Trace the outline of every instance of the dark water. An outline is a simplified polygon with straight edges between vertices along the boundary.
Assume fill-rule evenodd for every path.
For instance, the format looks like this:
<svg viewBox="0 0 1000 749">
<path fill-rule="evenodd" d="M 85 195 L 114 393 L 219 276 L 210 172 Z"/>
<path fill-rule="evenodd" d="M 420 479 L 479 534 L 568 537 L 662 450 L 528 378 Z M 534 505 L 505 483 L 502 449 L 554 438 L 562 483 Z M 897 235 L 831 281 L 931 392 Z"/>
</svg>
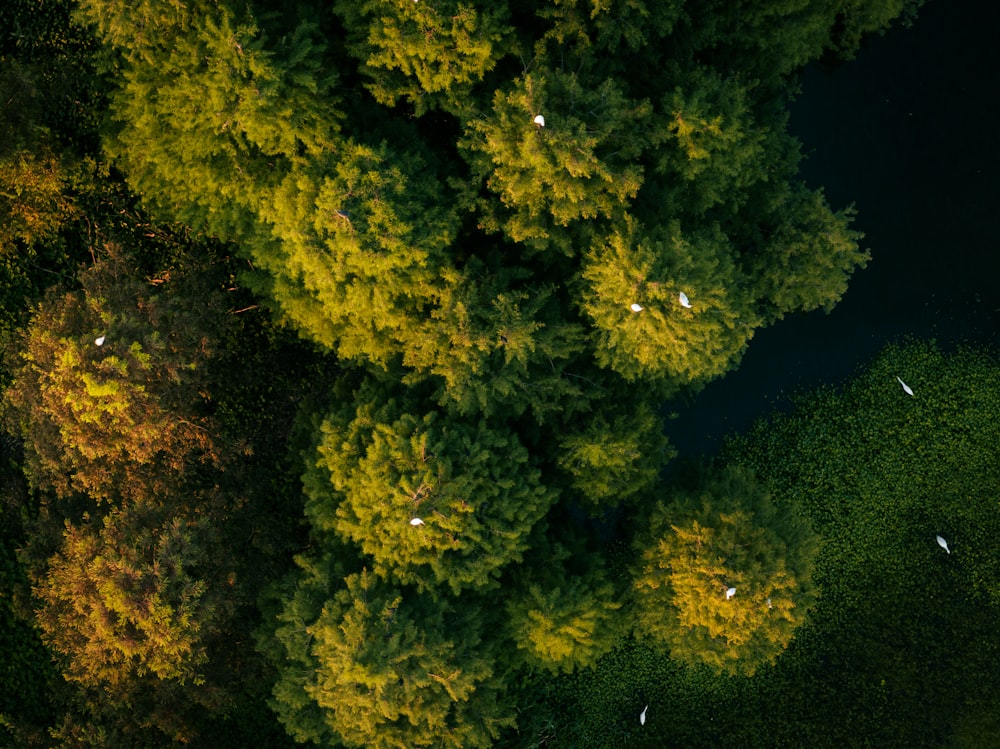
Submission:
<svg viewBox="0 0 1000 749">
<path fill-rule="evenodd" d="M 802 76 L 802 92 L 792 109 L 790 129 L 803 141 L 807 155 L 800 174 L 811 187 L 823 186 L 834 209 L 855 203 L 858 213 L 854 227 L 866 234 L 863 243 L 873 255 L 867 268 L 856 273 L 842 302 L 828 315 L 822 312 L 791 316 L 755 336 L 739 369 L 709 386 L 669 424 L 666 431 L 683 456 L 714 452 L 723 434 L 747 428 L 755 418 L 777 407 L 787 407 L 789 394 L 826 382 L 839 382 L 877 354 L 886 343 L 908 336 L 933 337 L 944 345 L 964 341 L 1000 343 L 1000 4 L 982 0 L 932 0 L 922 9 L 912 28 L 899 27 L 869 40 L 855 59 L 831 70 L 811 66 Z"/>
</svg>

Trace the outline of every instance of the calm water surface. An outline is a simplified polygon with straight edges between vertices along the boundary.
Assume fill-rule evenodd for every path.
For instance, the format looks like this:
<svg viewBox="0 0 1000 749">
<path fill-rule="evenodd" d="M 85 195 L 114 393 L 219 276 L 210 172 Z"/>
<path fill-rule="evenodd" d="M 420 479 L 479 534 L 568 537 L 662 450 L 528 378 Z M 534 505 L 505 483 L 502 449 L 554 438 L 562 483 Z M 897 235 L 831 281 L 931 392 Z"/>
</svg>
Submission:
<svg viewBox="0 0 1000 749">
<path fill-rule="evenodd" d="M 788 408 L 791 393 L 844 379 L 877 354 L 886 343 L 908 336 L 933 337 L 945 345 L 965 341 L 1000 343 L 1000 93 L 1000 4 L 981 0 L 932 0 L 921 10 L 915 24 L 869 40 L 856 59 L 831 70 L 811 66 L 802 76 L 802 92 L 792 109 L 791 130 L 803 141 L 807 158 L 800 174 L 811 187 L 823 186 L 833 208 L 855 203 L 858 213 L 854 226 L 866 235 L 862 243 L 873 255 L 867 268 L 855 274 L 845 297 L 832 313 L 796 314 L 755 335 L 739 369 L 709 386 L 690 403 L 677 406 L 678 417 L 668 424 L 667 433 L 683 456 L 713 453 L 724 433 L 747 428 L 754 419 L 775 408 Z"/>
</svg>

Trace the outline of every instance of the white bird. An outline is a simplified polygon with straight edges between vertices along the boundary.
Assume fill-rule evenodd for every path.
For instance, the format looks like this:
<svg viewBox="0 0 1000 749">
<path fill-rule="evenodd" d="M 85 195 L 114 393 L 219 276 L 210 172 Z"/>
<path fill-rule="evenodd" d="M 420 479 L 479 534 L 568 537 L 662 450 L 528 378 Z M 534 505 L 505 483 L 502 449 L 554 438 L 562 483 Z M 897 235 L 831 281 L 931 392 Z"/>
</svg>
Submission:
<svg viewBox="0 0 1000 749">
<path fill-rule="evenodd" d="M 772 601 L 770 597 L 768 597 L 766 601 L 768 609 L 772 609 L 773 608 L 772 603 Z"/>
<path fill-rule="evenodd" d="M 946 552 L 950 554 L 950 550 L 947 542 L 942 536 L 938 535 L 936 537 L 937 544 L 942 547 Z"/>
<path fill-rule="evenodd" d="M 682 306 L 689 309 L 692 308 L 692 304 L 691 304 L 687 295 L 682 291 L 679 294 L 679 301 Z"/>
<path fill-rule="evenodd" d="M 424 524 L 424 522 L 421 518 L 417 517 L 415 517 L 410 520 L 410 525 L 413 526 L 419 526 Z"/>
<path fill-rule="evenodd" d="M 105 340 L 105 336 L 103 335 L 95 339 L 94 343 L 98 346 L 102 346 L 104 344 Z"/>
<path fill-rule="evenodd" d="M 644 308 L 639 304 L 637 303 L 632 303 L 630 306 L 631 311 L 638 313 L 639 312 L 643 311 Z"/>
<path fill-rule="evenodd" d="M 645 724 L 646 717 L 646 713 L 648 708 L 648 705 L 645 706 L 639 717 L 640 722 L 641 726 Z"/>
<path fill-rule="evenodd" d="M 899 382 L 903 389 L 908 395 L 912 396 L 914 395 L 913 391 L 901 378 L 897 376 L 896 378 L 898 382 Z"/>
<path fill-rule="evenodd" d="M 726 594 L 726 599 L 728 600 L 732 598 L 736 593 L 736 589 L 735 587 L 731 587 L 727 589 Z"/>
<path fill-rule="evenodd" d="M 545 127 L 545 120 L 543 115 L 539 114 L 534 117 L 533 122 L 540 127 Z"/>
</svg>

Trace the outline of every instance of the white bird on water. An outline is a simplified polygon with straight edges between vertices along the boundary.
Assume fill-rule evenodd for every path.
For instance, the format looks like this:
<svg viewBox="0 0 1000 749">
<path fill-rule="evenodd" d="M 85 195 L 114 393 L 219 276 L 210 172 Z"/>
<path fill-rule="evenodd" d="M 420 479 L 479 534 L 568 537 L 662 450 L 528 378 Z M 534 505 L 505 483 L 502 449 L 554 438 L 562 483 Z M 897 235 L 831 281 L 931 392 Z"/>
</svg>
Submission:
<svg viewBox="0 0 1000 749">
<path fill-rule="evenodd" d="M 424 522 L 421 518 L 417 517 L 414 517 L 409 521 L 411 526 L 419 526 L 424 524 Z"/>
<path fill-rule="evenodd" d="M 94 342 L 96 346 L 102 346 L 105 341 L 105 337 L 106 336 L 102 335 L 97 338 L 96 338 Z"/>
<path fill-rule="evenodd" d="M 539 114 L 534 117 L 533 122 L 540 127 L 545 127 L 545 120 L 543 115 Z"/>
<path fill-rule="evenodd" d="M 648 705 L 645 706 L 639 717 L 640 724 L 644 726 L 646 719 L 646 714 L 648 707 Z"/>
<path fill-rule="evenodd" d="M 913 396 L 914 394 L 912 389 L 898 376 L 896 376 L 897 381 L 899 382 L 903 389 L 908 395 Z"/>
<path fill-rule="evenodd" d="M 630 306 L 631 311 L 637 313 L 643 311 L 644 308 L 639 304 L 637 303 L 632 303 Z"/>
<path fill-rule="evenodd" d="M 681 291 L 678 296 L 679 301 L 681 305 L 686 308 L 691 309 L 692 305 L 688 297 L 685 292 Z"/>
<path fill-rule="evenodd" d="M 946 552 L 950 554 L 950 550 L 947 542 L 942 536 L 938 535 L 936 537 L 937 544 L 942 547 Z"/>
<path fill-rule="evenodd" d="M 728 600 L 735 596 L 736 592 L 736 588 L 735 587 L 731 587 L 727 589 L 726 594 L 726 600 Z"/>
</svg>

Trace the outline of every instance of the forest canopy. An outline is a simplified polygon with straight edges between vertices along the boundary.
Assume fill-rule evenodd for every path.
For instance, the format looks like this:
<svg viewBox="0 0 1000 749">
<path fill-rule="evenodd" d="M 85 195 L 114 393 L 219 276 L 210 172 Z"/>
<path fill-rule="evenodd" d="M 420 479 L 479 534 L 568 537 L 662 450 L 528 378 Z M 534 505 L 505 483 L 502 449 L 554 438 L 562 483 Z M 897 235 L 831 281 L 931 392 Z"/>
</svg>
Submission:
<svg viewBox="0 0 1000 749">
<path fill-rule="evenodd" d="M 736 368 L 756 332 L 790 314 L 834 307 L 868 257 L 850 205 L 835 206 L 798 176 L 802 147 L 786 128 L 798 71 L 810 61 L 851 58 L 865 37 L 912 18 L 921 0 L 770 2 L 526 0 L 341 0 L 285 6 L 263 0 L 16 0 L 0 11 L 0 329 L 7 331 L 2 369 L 5 462 L 0 623 L 24 653 L 50 653 L 50 666 L 35 666 L 45 709 L 0 715 L 13 744 L 47 746 L 293 745 L 383 747 L 520 745 L 546 733 L 528 707 L 546 704 L 546 678 L 564 685 L 639 647 L 689 673 L 756 675 L 777 667 L 824 598 L 823 544 L 836 523 L 760 461 L 748 457 L 675 470 L 663 425 L 675 400 Z"/>
</svg>

